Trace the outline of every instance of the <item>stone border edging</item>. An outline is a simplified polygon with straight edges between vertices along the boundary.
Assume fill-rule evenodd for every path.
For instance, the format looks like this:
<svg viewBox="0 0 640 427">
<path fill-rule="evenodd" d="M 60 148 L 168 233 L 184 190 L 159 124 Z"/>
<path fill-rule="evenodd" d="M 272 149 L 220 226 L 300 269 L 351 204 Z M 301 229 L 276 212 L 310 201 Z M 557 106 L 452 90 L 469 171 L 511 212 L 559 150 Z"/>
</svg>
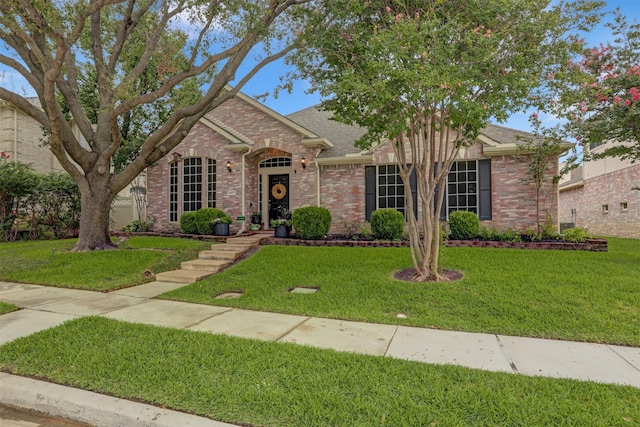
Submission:
<svg viewBox="0 0 640 427">
<path fill-rule="evenodd" d="M 568 242 L 564 241 L 546 242 L 504 242 L 498 241 L 452 240 L 448 241 L 447 246 L 454 247 L 479 247 L 502 248 L 528 249 L 547 250 L 581 250 L 599 252 L 608 252 L 608 242 L 603 239 L 588 239 L 584 242 Z"/>
<path fill-rule="evenodd" d="M 479 247 L 502 248 L 546 250 L 581 250 L 599 252 L 608 252 L 608 242 L 603 239 L 588 239 L 585 243 L 571 242 L 503 242 L 499 241 L 451 240 L 447 242 L 446 246 L 451 247 Z M 309 240 L 285 238 L 265 237 L 260 243 L 264 245 L 315 246 L 336 247 L 334 246 L 351 247 L 409 247 L 409 241 L 360 241 L 338 240 Z"/>
</svg>

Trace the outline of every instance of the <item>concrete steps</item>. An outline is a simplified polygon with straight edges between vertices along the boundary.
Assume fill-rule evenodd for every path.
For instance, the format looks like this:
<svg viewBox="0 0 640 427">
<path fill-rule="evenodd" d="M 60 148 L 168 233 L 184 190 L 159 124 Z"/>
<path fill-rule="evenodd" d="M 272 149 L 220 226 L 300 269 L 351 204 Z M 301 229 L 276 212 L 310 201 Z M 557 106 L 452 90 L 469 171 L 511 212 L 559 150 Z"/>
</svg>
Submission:
<svg viewBox="0 0 640 427">
<path fill-rule="evenodd" d="M 185 270 L 181 269 L 179 270 L 169 271 L 156 274 L 156 281 L 178 283 L 193 283 L 202 280 L 207 277 L 208 277 L 215 273 L 210 271 L 194 270 Z"/>
<path fill-rule="evenodd" d="M 216 273 L 231 263 L 229 261 L 213 259 L 198 259 L 196 260 L 187 261 L 181 263 L 181 269 L 186 270 L 207 271 L 212 273 Z"/>
<path fill-rule="evenodd" d="M 254 236 L 231 237 L 227 239 L 226 243 L 212 245 L 211 250 L 201 251 L 196 260 L 182 262 L 179 270 L 170 271 L 156 274 L 156 281 L 179 283 L 193 283 L 204 279 L 218 272 L 239 258 L 246 252 L 253 247 L 259 245 L 259 242 L 266 236 L 262 235 L 252 235 Z"/>
<path fill-rule="evenodd" d="M 240 257 L 246 250 L 242 251 L 236 251 L 214 250 L 209 250 L 205 251 L 201 251 L 198 256 L 199 259 L 215 260 L 219 260 L 234 261 Z"/>
</svg>

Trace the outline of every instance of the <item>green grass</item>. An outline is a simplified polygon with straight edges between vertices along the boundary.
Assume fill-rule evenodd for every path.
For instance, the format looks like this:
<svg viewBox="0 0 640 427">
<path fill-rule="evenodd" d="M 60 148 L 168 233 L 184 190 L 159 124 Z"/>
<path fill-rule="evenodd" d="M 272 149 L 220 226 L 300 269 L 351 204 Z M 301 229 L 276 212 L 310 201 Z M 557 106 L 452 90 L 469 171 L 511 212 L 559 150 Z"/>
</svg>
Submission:
<svg viewBox="0 0 640 427">
<path fill-rule="evenodd" d="M 210 334 L 126 323 L 102 318 L 88 317 L 65 323 L 61 326 L 13 341 L 0 349 L 0 370 L 47 379 L 55 382 L 114 395 L 121 398 L 136 399 L 228 422 L 246 425 L 299 426 L 536 426 L 549 425 L 582 426 L 627 426 L 640 424 L 640 390 L 630 387 L 489 372 L 453 366 L 428 364 L 309 348 L 295 345 L 256 341 Z"/>
<path fill-rule="evenodd" d="M 207 248 L 211 245 L 200 241 L 139 236 L 127 240 L 123 246 L 128 249 L 108 251 L 96 251 L 79 253 L 71 252 L 75 244 L 76 240 L 37 241 L 0 243 L 0 280 L 103 291 L 116 289 L 143 283 L 151 280 L 144 272 L 149 271 L 156 273 L 177 268 L 182 261 L 196 258 L 198 251 Z"/>
<path fill-rule="evenodd" d="M 445 248 L 441 254 L 442 267 L 462 271 L 465 275 L 460 281 L 445 283 L 408 283 L 392 279 L 394 271 L 411 267 L 409 250 L 405 248 L 342 248 L 267 246 L 236 266 L 203 281 L 162 295 L 162 298 L 277 312 L 362 321 L 468 331 L 640 346 L 640 240 L 626 239 L 609 239 L 609 252 L 551 251 L 475 248 Z M 314 294 L 291 294 L 288 289 L 296 286 L 319 287 L 320 291 Z M 215 296 L 230 290 L 244 291 L 242 298 L 216 301 Z M 406 319 L 396 318 L 399 313 L 406 314 Z"/>
<path fill-rule="evenodd" d="M 9 313 L 20 309 L 18 306 L 0 301 L 0 315 Z"/>
</svg>

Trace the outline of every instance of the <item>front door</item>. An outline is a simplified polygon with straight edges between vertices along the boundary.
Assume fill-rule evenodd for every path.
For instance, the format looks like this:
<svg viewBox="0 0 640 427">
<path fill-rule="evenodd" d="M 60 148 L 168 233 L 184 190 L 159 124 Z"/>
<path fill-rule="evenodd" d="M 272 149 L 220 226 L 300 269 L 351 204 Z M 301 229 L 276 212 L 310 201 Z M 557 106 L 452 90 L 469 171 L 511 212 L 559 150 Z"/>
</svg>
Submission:
<svg viewBox="0 0 640 427">
<path fill-rule="evenodd" d="M 278 212 L 281 210 L 289 210 L 289 174 L 280 174 L 278 175 L 269 175 L 269 204 L 268 208 L 269 216 L 269 221 L 273 220 L 278 218 Z"/>
</svg>

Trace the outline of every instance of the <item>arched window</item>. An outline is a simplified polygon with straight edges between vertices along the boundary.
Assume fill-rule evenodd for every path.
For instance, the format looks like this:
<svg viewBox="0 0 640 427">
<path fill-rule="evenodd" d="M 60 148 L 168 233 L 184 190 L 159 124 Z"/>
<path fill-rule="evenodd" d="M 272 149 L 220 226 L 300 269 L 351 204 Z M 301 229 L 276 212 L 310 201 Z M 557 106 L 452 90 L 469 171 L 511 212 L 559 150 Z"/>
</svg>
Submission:
<svg viewBox="0 0 640 427">
<path fill-rule="evenodd" d="M 273 157 L 260 162 L 259 167 L 261 168 L 284 167 L 289 167 L 292 165 L 291 158 L 287 157 Z"/>
</svg>

